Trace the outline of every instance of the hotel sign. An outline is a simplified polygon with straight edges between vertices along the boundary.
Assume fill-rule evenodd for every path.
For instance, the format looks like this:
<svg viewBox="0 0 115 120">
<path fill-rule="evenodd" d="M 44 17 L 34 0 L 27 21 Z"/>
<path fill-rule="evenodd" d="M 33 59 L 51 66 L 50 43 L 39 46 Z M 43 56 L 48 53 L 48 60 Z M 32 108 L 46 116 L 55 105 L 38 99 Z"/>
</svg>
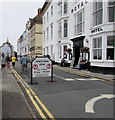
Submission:
<svg viewBox="0 0 115 120">
<path fill-rule="evenodd" d="M 78 3 L 75 7 L 71 9 L 71 13 L 72 13 L 78 10 L 85 5 L 88 1 L 86 0 L 83 2 L 83 1 Z"/>
<path fill-rule="evenodd" d="M 92 35 L 94 33 L 103 31 L 104 30 L 100 27 L 96 28 L 91 30 Z"/>
</svg>

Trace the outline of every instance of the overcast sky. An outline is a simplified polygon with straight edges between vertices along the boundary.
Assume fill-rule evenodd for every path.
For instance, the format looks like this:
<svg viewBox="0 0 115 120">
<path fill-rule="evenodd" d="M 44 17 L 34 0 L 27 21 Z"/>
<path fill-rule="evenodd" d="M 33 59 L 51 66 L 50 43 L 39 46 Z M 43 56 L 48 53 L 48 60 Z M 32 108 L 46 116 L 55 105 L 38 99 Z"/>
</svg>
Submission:
<svg viewBox="0 0 115 120">
<path fill-rule="evenodd" d="M 13 1 L 8 0 L 4 0 L 4 1 L 1 0 L 0 3 L 0 45 L 1 47 L 2 43 L 6 42 L 8 37 L 10 43 L 14 46 L 15 51 L 17 51 L 17 41 L 19 37 L 20 37 L 23 32 L 25 28 L 26 22 L 30 19 L 28 18 L 32 18 L 36 16 L 37 14 L 37 9 L 42 7 L 45 1 L 46 0 L 19 0 L 21 1 L 15 0 L 15 2 L 12 0 Z"/>
</svg>

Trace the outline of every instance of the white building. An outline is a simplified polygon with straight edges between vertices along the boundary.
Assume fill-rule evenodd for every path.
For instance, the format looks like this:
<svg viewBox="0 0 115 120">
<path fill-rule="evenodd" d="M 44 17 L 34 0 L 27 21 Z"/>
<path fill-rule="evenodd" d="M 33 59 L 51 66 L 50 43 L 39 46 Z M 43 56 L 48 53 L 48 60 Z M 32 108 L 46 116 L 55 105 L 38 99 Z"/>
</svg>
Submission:
<svg viewBox="0 0 115 120">
<path fill-rule="evenodd" d="M 30 31 L 28 29 L 30 24 L 29 21 L 27 21 L 25 30 L 18 40 L 17 43 L 17 52 L 19 56 L 24 55 L 30 56 Z"/>
<path fill-rule="evenodd" d="M 30 33 L 29 29 L 30 23 L 31 22 L 27 21 L 25 31 L 24 43 L 25 47 L 24 50 L 25 48 L 25 53 L 24 54 L 28 56 L 30 55 Z"/>
<path fill-rule="evenodd" d="M 6 41 L 8 42 L 3 43 L 3 44 L 0 48 L 0 50 L 1 54 L 0 52 L 1 56 L 2 54 L 6 56 L 8 56 L 6 55 L 10 56 L 14 55 L 14 47 L 10 44 L 8 40 Z"/>
<path fill-rule="evenodd" d="M 61 2 L 57 2 L 53 1 L 51 2 L 45 2 L 45 3 L 42 9 L 43 11 L 43 54 L 46 55 L 50 55 L 52 60 L 59 63 L 64 56 L 64 53 L 66 53 L 68 48 L 72 48 L 71 43 L 72 45 L 72 43 L 69 38 L 70 29 L 69 28 L 69 5 L 66 1 Z"/>
<path fill-rule="evenodd" d="M 60 2 L 54 2 L 48 3 L 46 2 L 43 7 L 44 12 L 43 13 L 43 32 L 44 34 L 43 39 L 44 43 L 43 46 L 44 50 L 44 54 L 48 54 L 55 58 L 55 61 L 58 62 L 63 58 L 64 53 L 68 47 L 73 49 L 73 54 L 74 66 L 77 66 L 79 62 L 79 58 L 90 60 L 90 70 L 96 72 L 111 73 L 115 71 L 115 65 L 114 67 L 115 61 L 115 30 L 114 32 L 113 27 L 115 24 L 115 14 L 114 10 L 115 8 L 115 4 L 114 0 L 105 0 L 95 0 L 95 2 L 90 2 L 90 0 L 76 0 L 72 2 L 67 2 L 67 0 L 63 0 Z M 53 26 L 53 31 L 52 28 L 52 24 Z M 52 35 L 53 33 L 53 37 L 51 37 Z"/>
<path fill-rule="evenodd" d="M 20 56 L 21 54 L 20 45 L 21 47 L 20 39 L 18 39 L 17 44 L 17 55 Z"/>
</svg>

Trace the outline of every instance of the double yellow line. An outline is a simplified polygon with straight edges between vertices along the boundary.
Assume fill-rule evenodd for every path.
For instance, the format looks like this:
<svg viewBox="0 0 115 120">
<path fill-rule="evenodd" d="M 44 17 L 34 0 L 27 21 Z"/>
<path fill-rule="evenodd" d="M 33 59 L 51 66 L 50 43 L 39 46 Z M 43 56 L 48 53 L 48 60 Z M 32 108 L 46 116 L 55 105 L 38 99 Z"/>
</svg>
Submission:
<svg viewBox="0 0 115 120">
<path fill-rule="evenodd" d="M 41 117 L 42 119 L 47 120 L 51 119 L 52 120 L 56 120 L 54 117 L 49 111 L 46 107 L 41 101 L 35 93 L 28 85 L 17 72 L 18 71 L 14 70 L 11 66 L 11 70 L 16 77 L 20 82 L 25 89 L 25 90 L 27 93 L 31 101 L 36 109 L 38 113 Z M 48 117 L 48 119 L 46 116 L 40 108 L 40 107 L 44 110 Z M 38 101 L 38 105 L 37 103 Z"/>
</svg>

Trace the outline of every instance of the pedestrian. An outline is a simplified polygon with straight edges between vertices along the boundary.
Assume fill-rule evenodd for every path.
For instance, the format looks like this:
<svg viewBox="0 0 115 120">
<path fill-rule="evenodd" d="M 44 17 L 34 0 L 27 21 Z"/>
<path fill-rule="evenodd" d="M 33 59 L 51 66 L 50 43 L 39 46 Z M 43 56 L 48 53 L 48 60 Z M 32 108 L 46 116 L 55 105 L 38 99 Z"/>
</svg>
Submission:
<svg viewBox="0 0 115 120">
<path fill-rule="evenodd" d="M 65 59 L 63 57 L 60 64 L 60 67 L 64 67 L 65 65 Z"/>
<path fill-rule="evenodd" d="M 6 59 L 7 65 L 6 63 L 8 69 L 10 67 L 11 57 L 10 59 L 9 55 L 7 55 Z"/>
<path fill-rule="evenodd" d="M 16 68 L 15 67 L 16 57 L 14 56 L 11 58 L 12 62 L 12 67 Z"/>
<path fill-rule="evenodd" d="M 5 71 L 6 59 L 4 56 L 5 55 L 2 55 L 1 62 L 1 69 L 4 73 Z"/>
<path fill-rule="evenodd" d="M 29 59 L 25 56 L 27 55 L 23 56 L 22 56 L 20 60 L 21 62 L 21 74 L 25 72 L 26 74 L 27 72 L 27 65 L 29 61 Z"/>
</svg>

